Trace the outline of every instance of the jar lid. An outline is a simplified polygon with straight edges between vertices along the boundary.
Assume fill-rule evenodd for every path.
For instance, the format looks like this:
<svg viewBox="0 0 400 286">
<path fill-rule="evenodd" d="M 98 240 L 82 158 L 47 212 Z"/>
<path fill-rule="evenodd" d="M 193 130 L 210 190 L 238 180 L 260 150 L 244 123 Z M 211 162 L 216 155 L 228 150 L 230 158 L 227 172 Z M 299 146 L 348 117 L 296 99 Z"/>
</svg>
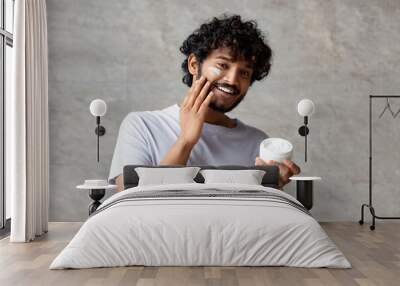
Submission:
<svg viewBox="0 0 400 286">
<path fill-rule="evenodd" d="M 263 141 L 262 140 L 261 146 L 265 149 L 274 154 L 285 156 L 285 155 L 289 155 L 293 150 L 293 145 L 287 140 L 280 138 L 268 138 Z"/>
</svg>

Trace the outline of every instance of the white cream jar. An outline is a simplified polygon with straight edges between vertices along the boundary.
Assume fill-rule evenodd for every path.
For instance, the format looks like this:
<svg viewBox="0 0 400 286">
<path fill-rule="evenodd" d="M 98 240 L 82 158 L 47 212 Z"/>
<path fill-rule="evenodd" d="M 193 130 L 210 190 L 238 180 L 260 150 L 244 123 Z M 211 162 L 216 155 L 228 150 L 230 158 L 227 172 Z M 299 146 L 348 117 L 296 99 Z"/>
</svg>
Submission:
<svg viewBox="0 0 400 286">
<path fill-rule="evenodd" d="M 290 159 L 292 158 L 293 150 L 293 145 L 288 141 L 284 139 L 280 138 L 268 138 L 264 140 L 263 140 L 260 145 L 260 155 L 261 159 L 266 160 L 273 160 L 281 163 L 282 162 L 286 159 Z"/>
</svg>

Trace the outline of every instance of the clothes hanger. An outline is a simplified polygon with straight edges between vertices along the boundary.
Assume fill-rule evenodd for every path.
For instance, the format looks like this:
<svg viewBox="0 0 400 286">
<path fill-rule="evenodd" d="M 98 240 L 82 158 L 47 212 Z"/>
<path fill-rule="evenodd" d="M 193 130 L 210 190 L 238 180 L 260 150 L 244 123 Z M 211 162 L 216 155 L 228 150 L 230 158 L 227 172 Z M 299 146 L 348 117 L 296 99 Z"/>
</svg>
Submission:
<svg viewBox="0 0 400 286">
<path fill-rule="evenodd" d="M 383 116 L 386 111 L 386 110 L 390 110 L 389 111 L 393 117 L 395 119 L 400 113 L 400 108 L 395 114 L 393 111 L 390 104 L 389 99 L 390 98 L 386 98 L 386 103 L 385 107 L 381 113 L 379 117 L 379 119 Z"/>
</svg>

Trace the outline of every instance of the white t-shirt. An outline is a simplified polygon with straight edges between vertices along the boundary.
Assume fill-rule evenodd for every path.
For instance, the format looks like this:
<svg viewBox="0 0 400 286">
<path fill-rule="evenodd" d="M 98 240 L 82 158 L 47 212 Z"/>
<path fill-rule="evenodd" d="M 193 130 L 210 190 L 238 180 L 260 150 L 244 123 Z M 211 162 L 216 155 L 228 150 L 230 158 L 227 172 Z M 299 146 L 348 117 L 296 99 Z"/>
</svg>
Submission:
<svg viewBox="0 0 400 286">
<path fill-rule="evenodd" d="M 179 114 L 180 107 L 176 104 L 161 110 L 138 112 L 131 112 L 124 119 L 121 124 L 117 141 L 110 169 L 109 178 L 110 183 L 115 183 L 114 179 L 123 172 L 124 165 L 158 165 L 174 143 L 175 143 L 180 133 Z M 203 165 L 232 165 L 253 166 L 259 153 L 259 148 L 261 141 L 268 137 L 264 132 L 254 127 L 249 126 L 237 119 L 233 119 L 237 122 L 235 128 L 229 128 L 217 125 L 206 123 L 203 126 L 201 137 L 192 150 L 187 164 L 188 166 Z"/>
</svg>

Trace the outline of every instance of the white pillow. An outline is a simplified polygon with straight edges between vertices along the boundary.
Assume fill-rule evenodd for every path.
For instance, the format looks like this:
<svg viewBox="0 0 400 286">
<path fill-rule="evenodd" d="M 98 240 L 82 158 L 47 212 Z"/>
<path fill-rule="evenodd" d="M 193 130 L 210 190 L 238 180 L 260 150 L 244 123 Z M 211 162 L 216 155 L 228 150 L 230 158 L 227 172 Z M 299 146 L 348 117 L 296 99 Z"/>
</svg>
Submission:
<svg viewBox="0 0 400 286">
<path fill-rule="evenodd" d="M 264 176 L 266 172 L 263 170 L 250 169 L 240 170 L 225 170 L 211 169 L 201 170 L 200 172 L 204 178 L 206 183 L 229 183 L 244 184 L 257 185 L 261 185 Z"/>
<path fill-rule="evenodd" d="M 134 169 L 137 173 L 139 178 L 138 186 L 153 185 L 176 184 L 191 183 L 195 183 L 194 179 L 201 168 L 197 167 L 189 167 L 167 168 L 154 168 L 138 167 Z"/>
</svg>

